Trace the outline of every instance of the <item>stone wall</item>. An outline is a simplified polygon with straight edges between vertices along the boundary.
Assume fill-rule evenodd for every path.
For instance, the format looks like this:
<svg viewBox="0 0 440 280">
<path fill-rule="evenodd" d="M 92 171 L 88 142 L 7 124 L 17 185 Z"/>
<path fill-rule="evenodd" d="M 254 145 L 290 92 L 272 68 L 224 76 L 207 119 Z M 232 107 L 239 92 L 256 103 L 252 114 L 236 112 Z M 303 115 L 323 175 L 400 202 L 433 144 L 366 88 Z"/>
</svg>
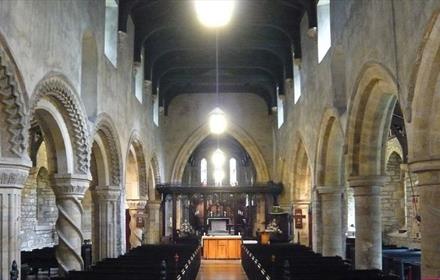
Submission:
<svg viewBox="0 0 440 280">
<path fill-rule="evenodd" d="M 386 172 L 390 179 L 388 183 L 383 186 L 381 190 L 381 203 L 383 242 L 388 245 L 389 241 L 387 235 L 392 232 L 401 229 L 405 224 L 405 198 L 403 176 L 402 176 L 400 167 L 402 160 L 397 153 L 392 153 L 389 158 L 387 163 Z"/>
<path fill-rule="evenodd" d="M 21 218 L 22 223 L 20 236 L 21 242 L 21 249 L 25 251 L 46 247 L 52 247 L 58 243 L 55 231 L 55 223 L 58 215 L 55 203 L 55 196 L 48 183 L 47 173 L 44 167 L 38 168 L 32 168 L 30 175 L 29 175 L 22 193 Z"/>
</svg>

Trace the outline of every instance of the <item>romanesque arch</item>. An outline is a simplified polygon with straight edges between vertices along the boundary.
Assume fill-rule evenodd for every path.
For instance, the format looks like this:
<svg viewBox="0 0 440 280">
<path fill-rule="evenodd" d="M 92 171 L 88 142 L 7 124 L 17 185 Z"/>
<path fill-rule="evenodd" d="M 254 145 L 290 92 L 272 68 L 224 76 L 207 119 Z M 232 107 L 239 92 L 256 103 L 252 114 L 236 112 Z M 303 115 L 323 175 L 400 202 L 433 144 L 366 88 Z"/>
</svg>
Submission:
<svg viewBox="0 0 440 280">
<path fill-rule="evenodd" d="M 88 175 L 90 164 L 90 153 L 89 132 L 83 107 L 77 96 L 67 81 L 61 75 L 50 75 L 42 80 L 37 86 L 32 97 L 30 115 L 36 119 L 43 131 L 44 137 L 51 143 L 50 148 L 51 156 L 52 160 L 57 160 L 55 165 L 52 161 L 53 166 L 51 171 L 61 174 L 79 174 Z"/>
<path fill-rule="evenodd" d="M 310 222 L 310 217 L 312 213 L 312 207 L 311 203 L 312 195 L 312 186 L 313 180 L 311 163 L 305 146 L 301 136 L 299 136 L 294 149 L 294 155 L 291 162 L 293 167 L 292 179 L 291 179 L 293 187 L 291 194 L 294 208 L 294 214 L 301 215 L 305 217 L 302 221 L 302 227 L 295 227 L 295 238 L 297 242 L 307 246 L 312 246 L 312 226 Z"/>
<path fill-rule="evenodd" d="M 1 205 L 0 214 L 3 217 L 9 217 L 8 222 L 4 222 L 0 223 L 0 229 L 2 236 L 0 243 L 1 250 L 0 257 L 3 261 L 0 265 L 0 279 L 8 279 L 10 266 L 15 259 L 20 266 L 20 245 L 18 237 L 20 233 L 20 218 L 21 190 L 26 180 L 31 165 L 27 152 L 27 96 L 22 77 L 6 42 L 1 33 L 0 35 L 0 170 L 1 174 L 0 184 L 2 185 L 0 201 Z"/>
<path fill-rule="evenodd" d="M 121 206 L 119 200 L 122 188 L 121 181 L 122 163 L 119 136 L 112 120 L 107 114 L 101 113 L 97 118 L 94 133 L 92 149 L 92 162 L 94 166 L 93 181 L 95 185 L 91 192 L 94 197 L 93 235 L 93 250 L 94 260 L 98 261 L 104 258 L 116 257 L 121 250 L 120 237 L 121 239 L 121 227 L 116 226 L 121 222 L 120 212 Z"/>
<path fill-rule="evenodd" d="M 349 104 L 349 111 L 346 136 L 349 184 L 354 190 L 355 205 L 356 245 L 356 269 L 363 269 L 382 268 L 382 248 L 380 196 L 381 188 L 389 178 L 385 173 L 385 163 L 386 147 L 392 116 L 397 99 L 397 86 L 394 78 L 390 71 L 378 63 L 367 63 L 362 69 L 354 86 L 354 92 Z"/>
<path fill-rule="evenodd" d="M 318 186 L 341 187 L 344 183 L 344 176 L 343 153 L 344 139 L 341 125 L 336 114 L 333 110 L 329 109 L 323 114 L 318 142 L 316 165 L 316 182 Z"/>
<path fill-rule="evenodd" d="M 343 151 L 344 141 L 342 129 L 335 111 L 328 109 L 324 114 L 322 119 L 317 149 L 316 170 L 317 196 L 316 205 L 319 210 L 319 215 L 315 222 L 317 232 L 322 233 L 317 235 L 322 246 L 322 251 L 323 255 L 328 256 L 336 255 L 343 256 L 342 227 L 343 229 L 342 220 L 343 215 L 342 206 L 342 194 L 344 191 L 344 176 Z"/>
<path fill-rule="evenodd" d="M 408 125 L 409 135 L 408 134 L 410 171 L 417 173 L 418 181 L 418 190 L 420 197 L 421 233 L 422 237 L 421 243 L 422 255 L 422 278 L 432 278 L 440 276 L 440 226 L 438 222 L 440 218 L 440 193 L 439 189 L 440 181 L 440 82 L 440 11 L 436 10 L 428 23 L 413 73 L 413 79 L 410 84 L 408 101 L 411 114 L 411 121 Z"/>
<path fill-rule="evenodd" d="M 82 208 L 81 201 L 89 185 L 90 151 L 89 132 L 83 107 L 73 89 L 63 76 L 50 74 L 38 83 L 32 97 L 30 113 L 33 121 L 37 122 L 42 131 L 47 150 L 49 172 L 52 180 L 51 184 L 57 197 L 57 205 L 59 213 L 56 228 L 59 239 L 56 255 L 62 275 L 71 270 L 81 270 L 83 266 L 83 261 L 81 257 L 81 247 L 83 238 L 81 230 L 81 224 Z"/>
<path fill-rule="evenodd" d="M 255 140 L 242 128 L 235 124 L 229 122 L 227 133 L 239 142 L 249 154 L 255 166 L 257 175 L 257 182 L 267 182 L 270 178 L 268 168 Z M 171 183 L 181 183 L 185 166 L 190 156 L 195 149 L 210 133 L 208 124 L 204 124 L 195 130 L 182 146 L 179 151 L 173 166 L 171 178 Z"/>
<path fill-rule="evenodd" d="M 349 176 L 379 176 L 384 174 L 385 166 L 385 148 L 393 110 L 397 99 L 397 88 L 395 80 L 390 71 L 378 63 L 368 63 L 363 68 L 355 85 L 355 90 L 350 102 L 347 132 L 348 159 L 349 169 Z"/>
<path fill-rule="evenodd" d="M 147 201 L 148 188 L 147 175 L 147 170 L 143 145 L 136 131 L 131 135 L 127 152 L 125 178 L 125 188 L 126 206 L 129 216 L 129 227 L 130 231 L 126 232 L 126 236 L 129 237 L 126 241 L 127 248 L 133 248 L 141 245 L 143 231 L 137 225 L 137 220 L 140 219 L 144 220 L 144 212 Z"/>
</svg>

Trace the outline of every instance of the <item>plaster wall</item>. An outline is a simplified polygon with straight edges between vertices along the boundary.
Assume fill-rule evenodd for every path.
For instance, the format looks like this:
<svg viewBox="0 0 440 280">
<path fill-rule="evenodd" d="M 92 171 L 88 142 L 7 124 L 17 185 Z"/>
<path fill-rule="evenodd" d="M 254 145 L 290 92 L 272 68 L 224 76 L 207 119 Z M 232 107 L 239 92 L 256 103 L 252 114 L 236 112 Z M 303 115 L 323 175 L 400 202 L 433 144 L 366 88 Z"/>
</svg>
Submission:
<svg viewBox="0 0 440 280">
<path fill-rule="evenodd" d="M 176 157 L 185 142 L 197 129 L 208 121 L 208 115 L 216 106 L 216 99 L 214 94 L 182 94 L 173 99 L 169 107 L 168 115 L 161 118 L 161 129 L 162 143 L 164 150 L 164 159 L 165 181 L 170 181 L 171 175 Z M 271 171 L 273 147 L 272 131 L 275 126 L 276 114 L 270 115 L 264 100 L 256 95 L 248 93 L 221 93 L 221 107 L 227 117 L 229 122 L 244 129 L 249 136 L 254 140 L 266 163 L 269 172 Z"/>
</svg>

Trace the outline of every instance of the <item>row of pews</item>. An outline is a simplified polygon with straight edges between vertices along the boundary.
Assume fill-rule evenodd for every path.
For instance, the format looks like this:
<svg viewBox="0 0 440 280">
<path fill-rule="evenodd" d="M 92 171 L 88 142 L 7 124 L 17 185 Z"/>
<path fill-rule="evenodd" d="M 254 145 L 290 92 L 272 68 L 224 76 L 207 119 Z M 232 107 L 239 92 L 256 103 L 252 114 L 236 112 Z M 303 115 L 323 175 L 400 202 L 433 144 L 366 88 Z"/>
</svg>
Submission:
<svg viewBox="0 0 440 280">
<path fill-rule="evenodd" d="M 89 271 L 70 271 L 66 280 L 98 280 L 102 279 L 109 280 L 148 280 L 152 279 L 157 280 L 191 280 L 195 279 L 200 266 L 200 258 L 201 248 L 197 245 L 186 245 L 175 244 L 171 245 L 144 245 L 136 248 L 124 255 L 117 258 L 113 258 L 105 259 L 93 265 Z"/>
<path fill-rule="evenodd" d="M 249 279 L 258 280 L 316 280 L 320 279 L 337 280 L 399 280 L 399 277 L 387 275 L 379 270 L 354 270 L 349 263 L 338 257 L 323 257 L 321 254 L 315 253 L 307 247 L 296 244 L 283 244 L 261 245 L 258 244 L 254 245 L 242 245 L 242 265 Z"/>
<path fill-rule="evenodd" d="M 28 276 L 33 275 L 36 280 L 39 276 L 39 273 L 46 272 L 49 277 L 51 276 L 51 269 L 58 268 L 58 263 L 55 257 L 55 247 L 47 247 L 39 249 L 35 249 L 31 251 L 21 251 L 21 279 L 27 279 Z"/>
<path fill-rule="evenodd" d="M 382 262 L 383 266 L 382 268 L 385 273 L 399 276 L 400 279 L 405 280 L 421 280 L 421 251 L 418 249 L 410 249 L 406 247 L 400 247 L 393 245 L 384 245 L 382 248 Z M 347 258 L 354 266 L 355 262 L 355 238 L 348 238 L 346 244 L 346 256 Z"/>
</svg>

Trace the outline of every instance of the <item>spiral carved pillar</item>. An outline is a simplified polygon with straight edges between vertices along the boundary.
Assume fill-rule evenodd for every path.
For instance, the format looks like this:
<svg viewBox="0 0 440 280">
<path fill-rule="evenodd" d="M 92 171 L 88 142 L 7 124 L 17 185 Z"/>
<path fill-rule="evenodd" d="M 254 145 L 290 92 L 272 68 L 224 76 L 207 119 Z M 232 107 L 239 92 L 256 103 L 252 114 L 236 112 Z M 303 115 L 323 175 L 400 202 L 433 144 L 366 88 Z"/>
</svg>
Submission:
<svg viewBox="0 0 440 280">
<path fill-rule="evenodd" d="M 137 220 L 139 217 L 143 219 L 146 203 L 146 199 L 128 199 L 127 202 L 129 211 L 130 219 L 129 225 L 130 229 L 130 235 L 129 239 L 130 243 L 130 248 L 134 248 L 142 245 L 142 234 L 143 232 L 142 227 L 138 227 L 137 222 Z"/>
<path fill-rule="evenodd" d="M 382 240 L 381 201 L 380 195 L 381 187 L 388 181 L 388 176 L 357 176 L 349 178 L 350 187 L 354 188 L 355 206 L 355 223 L 356 229 L 355 252 L 355 263 L 356 269 L 382 269 Z"/>
<path fill-rule="evenodd" d="M 418 175 L 418 183 L 417 185 L 420 196 L 419 202 L 421 221 L 421 250 L 422 254 L 421 261 L 422 261 L 421 268 L 422 279 L 438 279 L 440 276 L 440 194 L 440 160 L 430 160 L 426 161 L 419 161 L 410 164 L 410 170 Z"/>
<path fill-rule="evenodd" d="M 104 187 L 96 187 L 95 192 L 97 205 L 95 215 L 96 219 L 95 224 L 96 234 L 94 234 L 94 243 L 96 244 L 94 248 L 95 260 L 98 261 L 107 258 L 113 258 L 118 256 L 117 247 L 117 225 L 118 227 L 117 218 L 118 213 L 117 210 L 117 203 L 121 193 L 119 187 L 106 186 Z"/>
<path fill-rule="evenodd" d="M 83 241 L 83 237 L 81 229 L 81 220 L 83 212 L 81 202 L 90 182 L 88 175 L 60 175 L 58 174 L 54 176 L 52 185 L 56 196 L 56 202 L 58 210 L 58 218 L 56 224 L 56 229 L 59 239 L 59 243 L 56 249 L 56 256 L 59 266 L 59 274 L 64 276 L 68 271 L 75 270 L 82 270 L 84 266 L 83 260 L 81 256 L 81 248 Z"/>
<path fill-rule="evenodd" d="M 6 280 L 10 278 L 9 272 L 11 269 L 11 265 L 14 259 L 19 267 L 21 263 L 20 256 L 20 243 L 19 236 L 20 232 L 21 198 L 22 189 L 28 175 L 30 163 L 23 161 L 12 162 L 12 161 L 2 159 L 2 163 L 0 163 L 0 230 L 1 234 L 0 253 L 0 280 Z"/>
</svg>

